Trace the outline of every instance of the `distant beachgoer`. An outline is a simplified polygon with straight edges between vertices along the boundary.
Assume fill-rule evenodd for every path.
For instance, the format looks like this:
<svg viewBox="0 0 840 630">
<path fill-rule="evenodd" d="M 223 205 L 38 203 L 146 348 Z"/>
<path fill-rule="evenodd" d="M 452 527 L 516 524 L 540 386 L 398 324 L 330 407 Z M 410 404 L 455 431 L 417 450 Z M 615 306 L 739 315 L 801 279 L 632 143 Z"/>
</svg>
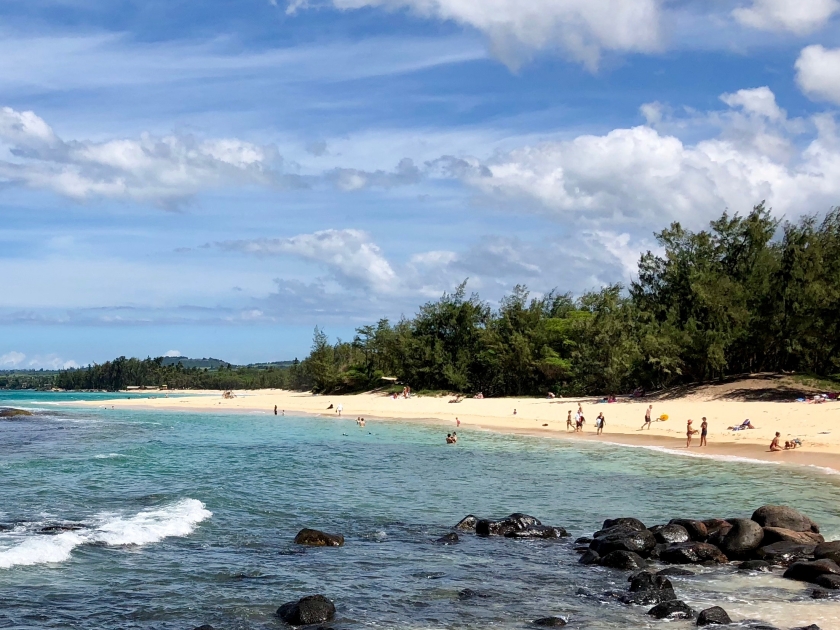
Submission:
<svg viewBox="0 0 840 630">
<path fill-rule="evenodd" d="M 274 414 L 275 416 L 278 415 L 278 408 L 276 404 L 274 407 Z"/>
<path fill-rule="evenodd" d="M 597 430 L 596 434 L 601 435 L 603 431 L 605 424 L 605 419 L 602 411 L 597 418 L 595 425 Z"/>
<path fill-rule="evenodd" d="M 456 417 L 456 427 L 460 427 L 461 422 L 460 421 L 458 417 Z"/>
<path fill-rule="evenodd" d="M 454 442 L 454 441 L 451 434 L 448 433 L 446 439 L 446 443 L 449 444 L 453 444 Z"/>
<path fill-rule="evenodd" d="M 741 425 L 728 427 L 728 430 L 738 431 L 748 429 L 757 429 L 751 423 L 750 419 L 746 419 Z"/>
<path fill-rule="evenodd" d="M 327 410 L 333 409 L 334 407 L 332 403 L 331 402 L 327 408 Z"/>
<path fill-rule="evenodd" d="M 457 443 L 458 438 L 456 432 L 453 432 L 452 435 L 453 443 Z"/>
<path fill-rule="evenodd" d="M 779 443 L 780 441 L 780 432 L 775 432 L 775 436 L 770 445 L 769 450 L 772 452 L 780 451 L 783 450 Z"/>
<path fill-rule="evenodd" d="M 693 420 L 688 418 L 687 425 L 687 441 L 686 448 L 689 448 L 692 440 L 693 435 L 697 433 L 697 430 L 694 430 L 692 426 Z"/>
<path fill-rule="evenodd" d="M 343 407 L 343 406 L 340 402 L 336 408 L 336 413 L 340 416 L 342 415 Z"/>
<path fill-rule="evenodd" d="M 707 442 L 706 440 L 707 436 L 708 424 L 706 417 L 703 416 L 701 426 L 700 447 L 707 446 Z"/>
<path fill-rule="evenodd" d="M 567 432 L 573 428 L 572 415 L 572 411 L 570 410 L 569 409 L 567 417 L 566 426 Z"/>
<path fill-rule="evenodd" d="M 280 415 L 285 416 L 285 410 L 282 410 L 282 414 Z"/>
<path fill-rule="evenodd" d="M 517 415 L 517 409 L 514 409 L 513 411 L 513 415 Z"/>
<path fill-rule="evenodd" d="M 793 440 L 787 441 L 785 443 L 785 447 L 783 447 L 787 450 L 790 449 L 794 449 L 800 446 L 802 446 L 802 441 L 798 438 L 794 438 Z"/>
<path fill-rule="evenodd" d="M 360 422 L 359 423 L 360 427 L 365 427 L 366 423 L 364 417 L 360 418 Z"/>
<path fill-rule="evenodd" d="M 553 399 L 555 398 L 555 394 L 552 392 L 548 392 L 548 396 L 547 394 L 548 399 Z"/>
<path fill-rule="evenodd" d="M 649 431 L 651 427 L 652 417 L 651 419 L 652 413 L 652 405 L 649 405 L 648 409 L 646 410 L 644 423 L 641 428 L 643 430 L 646 426 Z"/>
</svg>

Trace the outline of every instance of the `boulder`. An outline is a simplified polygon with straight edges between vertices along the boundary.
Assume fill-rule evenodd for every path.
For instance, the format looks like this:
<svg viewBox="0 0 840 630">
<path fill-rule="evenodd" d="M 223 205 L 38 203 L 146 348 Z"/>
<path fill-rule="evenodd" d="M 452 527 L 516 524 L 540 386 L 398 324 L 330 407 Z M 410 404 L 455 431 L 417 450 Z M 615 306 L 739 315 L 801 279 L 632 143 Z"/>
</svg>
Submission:
<svg viewBox="0 0 840 630">
<path fill-rule="evenodd" d="M 520 513 L 514 513 L 504 518 L 497 520 L 480 519 L 476 522 L 475 529 L 476 534 L 480 536 L 494 536 L 492 535 L 504 536 L 512 532 L 524 530 L 534 526 L 541 526 L 542 524 L 539 520 L 534 517 Z"/>
<path fill-rule="evenodd" d="M 832 560 L 824 559 L 809 562 L 799 561 L 794 563 L 787 569 L 783 575 L 785 578 L 812 583 L 816 583 L 817 578 L 823 575 L 840 575 L 840 566 Z"/>
<path fill-rule="evenodd" d="M 641 571 L 632 576 L 629 580 L 630 581 L 629 592 L 636 592 L 659 591 L 666 591 L 673 590 L 673 586 L 671 582 L 667 577 L 659 575 L 646 571 Z"/>
<path fill-rule="evenodd" d="M 797 560 L 805 558 L 809 558 L 814 555 L 815 545 L 811 544 L 801 544 L 785 541 L 781 541 L 771 544 L 762 546 L 753 553 L 754 558 L 766 561 L 773 564 L 786 566 Z"/>
<path fill-rule="evenodd" d="M 679 525 L 686 529 L 692 541 L 699 542 L 705 542 L 708 536 L 708 529 L 703 521 L 691 519 L 672 519 L 668 524 L 675 525 Z"/>
<path fill-rule="evenodd" d="M 720 550 L 730 558 L 747 558 L 755 550 L 761 546 L 764 534 L 762 527 L 752 520 L 748 519 L 731 519 L 732 527 L 724 537 L 719 546 Z"/>
<path fill-rule="evenodd" d="M 574 541 L 576 545 L 588 545 L 592 542 L 593 538 L 591 537 L 579 537 Z"/>
<path fill-rule="evenodd" d="M 771 572 L 771 566 L 769 562 L 762 560 L 749 560 L 741 563 L 738 567 L 739 570 L 744 571 L 750 571 Z"/>
<path fill-rule="evenodd" d="M 624 518 L 607 519 L 603 522 L 602 529 L 603 530 L 609 529 L 618 526 L 622 526 L 639 531 L 647 529 L 643 522 L 638 519 L 629 517 L 622 517 Z"/>
<path fill-rule="evenodd" d="M 814 583 L 821 587 L 831 590 L 840 590 L 840 575 L 827 574 L 817 577 Z"/>
<path fill-rule="evenodd" d="M 755 511 L 751 519 L 763 527 L 773 527 L 786 529 L 798 532 L 804 532 L 809 531 L 815 533 L 819 533 L 819 526 L 808 517 L 790 507 L 784 506 L 766 505 Z"/>
<path fill-rule="evenodd" d="M 633 552 L 618 550 L 611 552 L 600 558 L 599 564 L 606 567 L 624 570 L 630 570 L 642 568 L 648 565 L 645 560 L 639 555 Z"/>
<path fill-rule="evenodd" d="M 598 564 L 600 560 L 600 555 L 596 552 L 590 549 L 589 549 L 579 558 L 578 563 L 586 565 Z"/>
<path fill-rule="evenodd" d="M 321 594 L 305 597 L 295 602 L 286 603 L 279 607 L 276 614 L 285 622 L 294 626 L 310 625 L 329 621 L 334 618 L 336 610 L 333 602 Z"/>
<path fill-rule="evenodd" d="M 789 542 L 801 544 L 810 544 L 815 545 L 824 542 L 824 537 L 820 534 L 812 532 L 799 532 L 783 528 L 773 527 L 763 527 L 764 534 L 763 545 L 770 544 L 777 542 Z"/>
<path fill-rule="evenodd" d="M 590 545 L 590 548 L 603 556 L 613 551 L 630 551 L 646 557 L 656 545 L 656 541 L 653 535 L 646 529 L 640 531 L 620 525 L 600 531 Z"/>
<path fill-rule="evenodd" d="M 564 528 L 540 525 L 533 525 L 520 530 L 507 531 L 504 536 L 510 538 L 531 538 L 554 539 L 568 537 L 569 533 Z"/>
<path fill-rule="evenodd" d="M 686 604 L 680 600 L 663 601 L 649 610 L 647 614 L 652 616 L 657 619 L 692 619 L 695 615 L 694 611 Z"/>
<path fill-rule="evenodd" d="M 697 619 L 697 626 L 718 625 L 724 625 L 731 624 L 732 621 L 727 612 L 722 608 L 718 606 L 714 606 L 706 609 L 700 612 Z"/>
<path fill-rule="evenodd" d="M 478 518 L 473 515 L 468 515 L 456 524 L 454 528 L 462 531 L 466 531 L 475 532 Z"/>
<path fill-rule="evenodd" d="M 448 545 L 458 543 L 460 539 L 457 534 L 453 532 L 454 533 L 449 533 L 437 539 L 435 543 L 439 544 Z"/>
<path fill-rule="evenodd" d="M 840 564 L 840 541 L 833 541 L 829 542 L 824 542 L 816 545 L 813 554 L 816 559 L 830 559 Z"/>
<path fill-rule="evenodd" d="M 693 571 L 679 567 L 668 567 L 657 572 L 656 575 L 660 576 L 671 577 L 685 577 L 694 576 L 695 574 Z"/>
<path fill-rule="evenodd" d="M 812 590 L 811 597 L 813 599 L 829 599 L 834 598 L 834 594 L 831 591 L 819 588 Z"/>
<path fill-rule="evenodd" d="M 660 552 L 659 556 L 662 561 L 672 564 L 693 564 L 714 563 L 722 564 L 728 562 L 727 556 L 719 549 L 713 545 L 707 543 L 697 542 L 691 542 L 689 543 L 677 543 L 670 545 L 665 549 Z"/>
<path fill-rule="evenodd" d="M 676 524 L 669 524 L 660 527 L 654 531 L 653 528 L 651 530 L 658 543 L 669 544 L 676 543 L 689 542 L 691 537 L 684 526 Z"/>
<path fill-rule="evenodd" d="M 566 620 L 561 617 L 556 616 L 552 616 L 534 620 L 532 623 L 537 626 L 544 627 L 561 627 L 566 625 Z"/>
<path fill-rule="evenodd" d="M 336 547 L 344 545 L 344 539 L 343 535 L 333 535 L 317 530 L 304 528 L 295 536 L 294 543 L 296 544 L 310 546 L 329 546 Z"/>
</svg>

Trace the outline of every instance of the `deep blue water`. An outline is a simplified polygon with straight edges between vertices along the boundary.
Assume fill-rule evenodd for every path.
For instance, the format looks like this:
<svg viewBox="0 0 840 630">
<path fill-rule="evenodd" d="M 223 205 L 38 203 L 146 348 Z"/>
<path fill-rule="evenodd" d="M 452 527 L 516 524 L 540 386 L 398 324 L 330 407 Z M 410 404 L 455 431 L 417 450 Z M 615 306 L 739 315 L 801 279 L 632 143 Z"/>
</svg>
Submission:
<svg viewBox="0 0 840 630">
<path fill-rule="evenodd" d="M 626 573 L 578 565 L 571 541 L 532 542 L 464 537 L 458 545 L 441 546 L 432 542 L 468 513 L 494 517 L 521 510 L 579 536 L 591 534 L 606 517 L 637 516 L 650 525 L 676 517 L 746 516 L 763 503 L 783 503 L 797 507 L 822 524 L 827 537 L 840 537 L 840 478 L 815 469 L 680 457 L 633 448 L 461 431 L 457 447 L 443 445 L 440 427 L 410 423 L 369 421 L 363 430 L 350 419 L 72 408 L 67 401 L 114 396 L 0 392 L 0 405 L 39 409 L 34 416 L 0 420 L 0 628 L 136 628 L 189 629 L 207 622 L 220 629 L 283 628 L 273 614 L 279 605 L 307 594 L 324 593 L 337 603 L 336 628 L 524 628 L 534 618 L 555 614 L 569 617 L 569 628 L 659 628 L 641 609 L 602 603 L 577 595 L 580 587 L 599 592 L 625 585 Z M 817 622 L 823 629 L 840 628 L 840 603 L 810 601 L 805 586 L 773 576 L 745 575 L 719 568 L 675 583 L 678 594 L 697 608 L 720 603 L 736 618 L 762 618 L 783 628 Z M 346 535 L 346 545 L 338 549 L 302 549 L 291 544 L 296 531 L 306 526 Z M 490 597 L 464 603 L 456 597 L 463 587 L 487 591 Z M 81 529 L 54 534 L 39 533 L 44 526 L 73 523 Z M 666 628 L 690 627 L 675 621 Z"/>
</svg>

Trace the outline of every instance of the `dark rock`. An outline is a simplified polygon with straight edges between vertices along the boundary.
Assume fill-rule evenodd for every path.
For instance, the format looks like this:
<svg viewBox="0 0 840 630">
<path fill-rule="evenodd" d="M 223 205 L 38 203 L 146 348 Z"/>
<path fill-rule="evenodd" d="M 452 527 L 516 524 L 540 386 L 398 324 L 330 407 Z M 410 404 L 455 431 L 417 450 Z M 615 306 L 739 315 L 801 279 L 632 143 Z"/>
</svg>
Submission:
<svg viewBox="0 0 840 630">
<path fill-rule="evenodd" d="M 656 575 L 660 576 L 671 577 L 686 577 L 693 576 L 696 574 L 694 572 L 687 569 L 682 568 L 678 567 L 668 567 L 657 572 Z"/>
<path fill-rule="evenodd" d="M 768 572 L 771 570 L 771 566 L 769 562 L 762 560 L 749 560 L 741 563 L 738 567 L 739 570 L 744 571 L 755 571 Z"/>
<path fill-rule="evenodd" d="M 588 537 L 580 537 L 575 540 L 575 544 L 580 545 L 587 545 L 591 543 L 593 539 L 594 538 Z"/>
<path fill-rule="evenodd" d="M 815 560 L 817 561 L 808 562 L 800 561 L 793 564 L 784 572 L 783 577 L 790 579 L 807 582 L 815 583 L 818 577 L 822 575 L 840 575 L 840 566 L 836 563 L 827 559 Z"/>
<path fill-rule="evenodd" d="M 830 559 L 840 564 L 840 541 L 833 541 L 829 542 L 824 542 L 816 545 L 813 554 L 816 559 Z"/>
<path fill-rule="evenodd" d="M 295 544 L 310 546 L 329 546 L 336 547 L 344 545 L 344 539 L 343 535 L 332 535 L 318 530 L 303 528 L 296 536 L 294 540 Z"/>
<path fill-rule="evenodd" d="M 645 557 L 656 545 L 656 541 L 653 535 L 647 530 L 636 530 L 621 525 L 600 531 L 589 547 L 603 556 L 613 551 L 631 551 Z"/>
<path fill-rule="evenodd" d="M 812 624 L 808 626 L 793 628 L 790 630 L 821 630 L 820 627 L 815 624 Z"/>
<path fill-rule="evenodd" d="M 819 533 L 819 526 L 808 517 L 790 507 L 782 506 L 766 505 L 755 511 L 751 519 L 763 527 L 771 527 L 782 528 L 798 532 L 804 532 L 809 531 L 815 533 Z"/>
<path fill-rule="evenodd" d="M 607 519 L 603 522 L 602 529 L 603 530 L 609 529 L 618 526 L 622 526 L 639 531 L 647 529 L 643 522 L 642 523 L 639 519 L 623 517 L 625 518 Z"/>
<path fill-rule="evenodd" d="M 564 626 L 567 624 L 566 620 L 561 617 L 554 616 L 537 619 L 532 622 L 535 626 L 545 627 L 559 627 Z"/>
<path fill-rule="evenodd" d="M 812 591 L 811 596 L 812 599 L 829 599 L 834 597 L 834 593 L 824 589 L 818 588 Z"/>
<path fill-rule="evenodd" d="M 479 598 L 488 598 L 489 594 L 480 591 L 476 591 L 472 589 L 467 588 L 462 590 L 458 592 L 458 599 L 462 601 Z"/>
<path fill-rule="evenodd" d="M 826 589 L 833 590 L 840 590 L 840 575 L 825 574 L 817 577 L 814 583 Z"/>
<path fill-rule="evenodd" d="M 693 619 L 696 613 L 686 604 L 680 600 L 663 601 L 649 610 L 647 614 L 652 616 L 657 619 Z"/>
<path fill-rule="evenodd" d="M 718 606 L 714 606 L 700 612 L 697 619 L 697 626 L 718 625 L 724 625 L 731 624 L 732 621 L 727 612 L 722 608 Z"/>
<path fill-rule="evenodd" d="M 688 543 L 678 543 L 670 545 L 665 549 L 660 552 L 659 556 L 662 561 L 673 564 L 701 564 L 709 562 L 713 563 L 722 564 L 728 562 L 727 556 L 719 549 L 713 545 L 707 543 L 697 542 L 692 542 Z"/>
<path fill-rule="evenodd" d="M 520 513 L 514 513 L 500 520 L 481 519 L 477 521 L 475 528 L 476 534 L 480 536 L 489 536 L 493 535 L 504 536 L 511 532 L 517 531 L 521 531 L 534 526 L 541 526 L 542 524 L 539 520 L 534 517 Z"/>
<path fill-rule="evenodd" d="M 55 524 L 42 527 L 39 531 L 40 533 L 51 534 L 55 534 L 70 531 L 77 531 L 85 528 L 86 526 L 80 523 L 67 523 L 63 524 Z"/>
<path fill-rule="evenodd" d="M 478 519 L 473 515 L 468 515 L 458 523 L 455 525 L 455 529 L 464 531 L 468 531 L 475 532 Z"/>
<path fill-rule="evenodd" d="M 631 570 L 645 567 L 647 563 L 641 556 L 633 552 L 617 550 L 611 552 L 600 558 L 599 564 L 602 566 L 624 570 Z"/>
<path fill-rule="evenodd" d="M 653 532 L 657 542 L 667 544 L 687 542 L 691 540 L 691 537 L 685 527 L 677 524 L 669 524 L 661 527 L 657 531 Z"/>
<path fill-rule="evenodd" d="M 800 544 L 808 544 L 815 545 L 824 542 L 824 537 L 820 534 L 812 532 L 799 532 L 787 529 L 774 527 L 764 527 L 764 534 L 763 545 L 779 542 L 790 542 Z"/>
<path fill-rule="evenodd" d="M 654 591 L 673 590 L 672 584 L 668 578 L 664 576 L 657 575 L 647 571 L 641 571 L 630 577 L 629 592 L 641 592 Z"/>
<path fill-rule="evenodd" d="M 505 537 L 512 538 L 533 538 L 552 539 L 568 537 L 569 533 L 562 527 L 557 527 L 538 525 L 533 525 L 520 530 L 509 531 L 504 534 Z"/>
<path fill-rule="evenodd" d="M 590 549 L 589 549 L 579 558 L 578 562 L 585 565 L 598 564 L 600 560 L 600 555 L 596 552 Z"/>
<path fill-rule="evenodd" d="M 453 532 L 454 533 L 449 533 L 437 539 L 435 543 L 447 545 L 454 544 L 459 542 L 459 538 L 457 534 Z"/>
<path fill-rule="evenodd" d="M 797 560 L 811 557 L 814 553 L 815 546 L 812 544 L 805 545 L 784 541 L 762 546 L 752 554 L 756 558 L 774 564 L 786 566 Z"/>
<path fill-rule="evenodd" d="M 290 625 L 298 626 L 315 624 L 333 620 L 336 610 L 333 602 L 321 594 L 305 597 L 295 602 L 291 602 L 284 604 L 278 608 L 276 615 Z"/>
<path fill-rule="evenodd" d="M 673 589 L 665 589 L 661 590 L 655 590 L 621 593 L 614 594 L 621 603 L 628 605 L 651 605 L 669 601 L 676 600 L 677 597 Z"/>
<path fill-rule="evenodd" d="M 748 628 L 752 630 L 779 630 L 778 628 L 772 625 L 760 620 L 744 620 L 739 623 L 740 626 Z"/>
<path fill-rule="evenodd" d="M 691 519 L 672 519 L 668 524 L 681 526 L 686 529 L 686 530 L 692 541 L 699 542 L 705 542 L 708 536 L 708 529 L 703 521 Z"/>
<path fill-rule="evenodd" d="M 729 522 L 732 524 L 731 530 L 725 535 L 719 547 L 722 552 L 729 558 L 737 559 L 740 558 L 746 558 L 755 550 L 761 546 L 764 534 L 762 527 L 758 525 L 755 521 L 747 519 L 734 519 Z"/>
<path fill-rule="evenodd" d="M 726 536 L 731 530 L 733 526 L 728 521 L 724 521 L 721 525 L 712 531 L 705 541 L 716 546 L 720 546 Z"/>
<path fill-rule="evenodd" d="M 196 630 L 215 630 L 213 626 L 208 624 L 204 624 L 193 629 Z"/>
<path fill-rule="evenodd" d="M 16 417 L 21 416 L 33 416 L 32 412 L 25 410 L 21 409 L 9 408 L 2 408 L 0 411 L 0 418 Z"/>
</svg>

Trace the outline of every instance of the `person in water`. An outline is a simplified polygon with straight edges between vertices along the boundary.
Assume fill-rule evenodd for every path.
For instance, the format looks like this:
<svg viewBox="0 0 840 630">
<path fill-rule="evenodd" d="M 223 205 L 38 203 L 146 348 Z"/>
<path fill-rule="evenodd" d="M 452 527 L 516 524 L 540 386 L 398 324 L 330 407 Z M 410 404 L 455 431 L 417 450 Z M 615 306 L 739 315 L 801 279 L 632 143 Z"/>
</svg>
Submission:
<svg viewBox="0 0 840 630">
<path fill-rule="evenodd" d="M 697 433 L 697 430 L 693 429 L 692 425 L 693 421 L 692 419 L 688 419 L 687 424 L 687 432 L 686 430 L 687 437 L 687 441 L 686 448 L 689 448 L 692 440 L 693 435 Z"/>
<path fill-rule="evenodd" d="M 703 416 L 701 426 L 700 443 L 700 447 L 707 446 L 707 440 L 706 442 L 707 435 L 708 425 L 706 417 Z"/>
<path fill-rule="evenodd" d="M 453 443 L 457 443 L 458 440 L 457 433 L 453 431 L 452 436 Z"/>
<path fill-rule="evenodd" d="M 446 439 L 446 444 L 451 444 L 455 443 L 455 441 L 450 433 L 448 433 Z"/>
<path fill-rule="evenodd" d="M 649 431 L 650 430 L 652 421 L 651 417 L 652 413 L 652 405 L 649 405 L 648 409 L 646 410 L 644 422 L 640 430 L 643 430 L 646 426 Z"/>
<path fill-rule="evenodd" d="M 770 445 L 769 450 L 772 452 L 780 451 L 783 450 L 780 444 L 780 432 L 775 432 L 775 436 Z"/>
</svg>

